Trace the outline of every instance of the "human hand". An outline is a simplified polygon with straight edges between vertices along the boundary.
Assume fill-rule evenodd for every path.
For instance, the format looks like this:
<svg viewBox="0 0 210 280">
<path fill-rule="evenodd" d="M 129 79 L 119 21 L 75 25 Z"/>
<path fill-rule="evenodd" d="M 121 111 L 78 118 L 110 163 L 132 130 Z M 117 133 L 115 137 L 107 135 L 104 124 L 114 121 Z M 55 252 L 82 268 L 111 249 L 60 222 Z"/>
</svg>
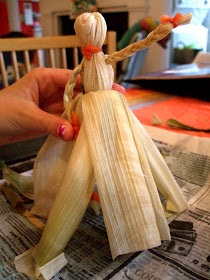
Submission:
<svg viewBox="0 0 210 280">
<path fill-rule="evenodd" d="M 0 92 L 0 145 L 25 140 L 46 134 L 50 134 L 62 139 L 65 141 L 70 141 L 73 136 L 73 129 L 70 123 L 66 120 L 60 117 L 64 111 L 63 102 L 63 95 L 66 84 L 73 70 L 45 68 L 35 68 L 18 81 Z M 80 82 L 82 81 L 78 77 L 74 91 L 74 96 L 81 92 Z M 123 93 L 124 89 L 115 83 L 112 88 Z M 60 127 L 64 128 L 63 132 L 59 133 Z"/>
</svg>

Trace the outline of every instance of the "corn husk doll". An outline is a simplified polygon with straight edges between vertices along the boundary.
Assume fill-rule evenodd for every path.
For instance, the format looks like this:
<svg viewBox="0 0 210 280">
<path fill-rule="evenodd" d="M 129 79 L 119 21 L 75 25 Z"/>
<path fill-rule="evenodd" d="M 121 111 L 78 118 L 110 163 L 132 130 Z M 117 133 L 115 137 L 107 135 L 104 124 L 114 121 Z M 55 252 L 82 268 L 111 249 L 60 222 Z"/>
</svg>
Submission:
<svg viewBox="0 0 210 280">
<path fill-rule="evenodd" d="M 75 127 L 80 128 L 77 138 L 68 143 L 50 136 L 39 153 L 34 166 L 34 174 L 35 202 L 32 212 L 48 219 L 39 244 L 16 258 L 15 262 L 17 270 L 34 277 L 43 277 L 48 280 L 59 271 L 67 263 L 63 251 L 82 219 L 92 195 L 95 181 L 97 183 L 103 214 L 113 260 L 119 255 L 147 249 L 161 245 L 161 240 L 170 240 L 170 233 L 159 196 L 158 190 L 164 195 L 167 201 L 166 207 L 167 211 L 178 212 L 185 210 L 188 206 L 176 182 L 150 137 L 128 107 L 125 97 L 120 93 L 111 89 L 113 82 L 113 72 L 111 63 L 122 60 L 139 50 L 148 47 L 168 35 L 174 26 L 190 23 L 191 13 L 184 16 L 177 14 L 174 19 L 164 16 L 160 25 L 143 40 L 110 55 L 104 55 L 101 49 L 106 35 L 106 22 L 100 13 L 84 13 L 75 20 L 75 31 L 81 43 L 81 49 L 84 56 L 82 62 L 75 70 L 66 86 L 64 97 L 65 111 L 64 115 Z M 81 93 L 76 98 L 72 98 L 77 74 L 81 74 L 85 94 Z"/>
</svg>

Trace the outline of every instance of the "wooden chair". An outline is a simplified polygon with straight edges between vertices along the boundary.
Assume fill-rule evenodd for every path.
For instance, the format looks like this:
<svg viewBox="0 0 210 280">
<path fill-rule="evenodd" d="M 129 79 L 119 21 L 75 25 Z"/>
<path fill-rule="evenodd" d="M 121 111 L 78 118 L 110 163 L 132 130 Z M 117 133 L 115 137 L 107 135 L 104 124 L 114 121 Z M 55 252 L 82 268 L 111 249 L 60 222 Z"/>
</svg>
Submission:
<svg viewBox="0 0 210 280">
<path fill-rule="evenodd" d="M 73 65 L 74 69 L 79 63 L 78 58 L 78 49 L 80 46 L 78 39 L 75 35 L 68 35 L 66 36 L 54 36 L 50 37 L 30 38 L 8 38 L 0 39 L 0 62 L 1 76 L 3 84 L 3 87 L 7 87 L 9 84 L 6 69 L 3 53 L 6 52 L 11 52 L 11 56 L 13 71 L 14 71 L 15 81 L 17 81 L 21 76 L 18 68 L 17 51 L 22 51 L 24 58 L 25 72 L 29 72 L 31 69 L 31 65 L 29 55 L 29 51 L 34 51 L 36 58 L 37 63 L 37 67 L 43 66 L 42 59 L 42 50 L 46 50 L 44 54 L 48 53 L 49 63 L 49 67 L 55 68 L 56 67 L 67 68 L 66 48 L 73 48 Z M 116 32 L 112 31 L 108 31 L 104 45 L 106 46 L 106 53 L 110 54 L 116 51 Z M 55 65 L 59 60 L 59 66 Z M 61 52 L 59 56 L 57 52 Z M 58 51 L 55 50 L 58 49 Z"/>
</svg>

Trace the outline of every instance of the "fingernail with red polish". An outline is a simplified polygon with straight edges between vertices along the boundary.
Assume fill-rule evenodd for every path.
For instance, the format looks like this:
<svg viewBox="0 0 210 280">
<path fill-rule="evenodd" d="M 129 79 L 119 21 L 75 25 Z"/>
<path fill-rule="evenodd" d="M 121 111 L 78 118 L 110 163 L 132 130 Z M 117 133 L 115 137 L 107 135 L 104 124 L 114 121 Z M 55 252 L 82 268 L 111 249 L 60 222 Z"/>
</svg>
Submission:
<svg viewBox="0 0 210 280">
<path fill-rule="evenodd" d="M 58 128 L 58 135 L 63 138 L 64 137 L 64 133 L 66 128 L 65 125 L 60 125 Z"/>
</svg>

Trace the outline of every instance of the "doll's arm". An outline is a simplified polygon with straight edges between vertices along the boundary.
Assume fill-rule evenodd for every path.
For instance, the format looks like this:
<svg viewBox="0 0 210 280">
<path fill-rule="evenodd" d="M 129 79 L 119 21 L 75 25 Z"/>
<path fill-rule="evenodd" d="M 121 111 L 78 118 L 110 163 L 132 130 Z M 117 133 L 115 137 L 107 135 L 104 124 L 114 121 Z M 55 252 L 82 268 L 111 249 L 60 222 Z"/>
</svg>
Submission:
<svg viewBox="0 0 210 280">
<path fill-rule="evenodd" d="M 63 97 L 64 107 L 65 107 L 65 111 L 68 117 L 68 120 L 72 119 L 70 117 L 72 103 L 73 95 L 73 91 L 76 84 L 76 80 L 77 76 L 81 73 L 83 66 L 83 59 L 82 62 L 74 69 L 72 74 L 69 79 L 66 85 Z"/>
<path fill-rule="evenodd" d="M 180 14 L 176 14 L 174 18 L 171 18 L 167 16 L 166 15 L 162 16 L 160 20 L 161 24 L 144 39 L 135 43 L 134 43 L 119 51 L 115 52 L 112 54 L 106 56 L 105 60 L 107 64 L 123 60 L 124 59 L 131 56 L 136 52 L 142 49 L 148 48 L 149 47 L 156 42 L 159 41 L 168 35 L 171 31 L 171 30 L 179 25 L 187 24 L 191 22 L 192 15 L 193 14 L 189 13 L 183 16 Z"/>
</svg>

